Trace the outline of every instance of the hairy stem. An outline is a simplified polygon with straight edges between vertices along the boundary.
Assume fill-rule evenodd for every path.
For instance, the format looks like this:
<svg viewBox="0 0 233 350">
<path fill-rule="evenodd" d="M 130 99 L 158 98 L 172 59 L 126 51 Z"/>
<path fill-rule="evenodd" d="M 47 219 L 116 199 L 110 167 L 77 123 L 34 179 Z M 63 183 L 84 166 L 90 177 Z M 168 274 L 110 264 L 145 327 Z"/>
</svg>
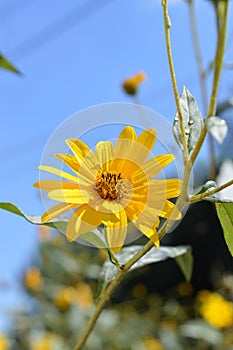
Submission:
<svg viewBox="0 0 233 350">
<path fill-rule="evenodd" d="M 166 43 L 167 53 L 169 65 L 170 72 L 172 83 L 175 100 L 177 109 L 177 112 L 179 120 L 180 125 L 181 133 L 183 148 L 183 155 L 184 163 L 188 162 L 187 161 L 188 155 L 188 149 L 183 118 L 180 104 L 179 99 L 179 95 L 177 86 L 175 73 L 172 54 L 170 35 L 170 30 L 171 24 L 169 15 L 168 10 L 168 0 L 162 0 L 163 13 L 164 17 L 164 24 Z"/>
<path fill-rule="evenodd" d="M 190 202 L 192 203 L 200 201 L 207 197 L 219 192 L 224 189 L 232 185 L 233 185 L 233 180 L 231 180 L 218 187 L 213 189 L 213 190 L 208 191 L 200 194 L 194 195 L 191 197 Z"/>
<path fill-rule="evenodd" d="M 199 80 L 200 89 L 201 93 L 202 104 L 204 115 L 207 113 L 208 103 L 205 68 L 203 62 L 200 45 L 197 27 L 197 20 L 194 5 L 194 0 L 188 0 L 188 4 L 190 23 L 192 40 L 194 52 L 197 64 Z M 214 149 L 213 137 L 210 134 L 208 138 L 209 148 L 209 178 L 214 179 L 216 175 L 216 163 Z"/>
</svg>

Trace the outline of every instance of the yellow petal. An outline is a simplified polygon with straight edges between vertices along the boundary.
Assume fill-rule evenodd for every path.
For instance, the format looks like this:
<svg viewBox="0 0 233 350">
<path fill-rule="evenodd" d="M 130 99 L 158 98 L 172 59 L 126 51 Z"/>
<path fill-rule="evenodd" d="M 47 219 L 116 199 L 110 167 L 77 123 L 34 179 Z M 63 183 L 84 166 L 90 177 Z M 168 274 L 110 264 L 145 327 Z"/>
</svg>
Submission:
<svg viewBox="0 0 233 350">
<path fill-rule="evenodd" d="M 99 213 L 101 217 L 101 222 L 103 225 L 108 226 L 112 224 L 112 223 L 116 223 L 119 222 L 120 218 L 119 216 L 119 212 L 114 213 L 110 213 L 101 211 L 99 211 Z"/>
<path fill-rule="evenodd" d="M 136 140 L 136 133 L 134 128 L 130 126 L 126 126 L 122 131 L 119 136 L 118 138 L 121 139 L 128 139 L 133 141 Z"/>
<path fill-rule="evenodd" d="M 73 209 L 76 205 L 70 205 L 66 203 L 62 203 L 57 205 L 56 205 L 52 207 L 46 212 L 42 215 L 41 220 L 43 222 L 51 221 L 51 220 L 60 215 L 64 213 Z"/>
<path fill-rule="evenodd" d="M 83 205 L 79 208 L 78 208 L 70 218 L 69 222 L 67 226 L 66 233 L 67 238 L 69 241 L 73 241 L 79 237 L 81 235 L 92 230 L 97 227 L 101 224 L 101 221 L 99 213 L 97 212 L 92 208 L 87 205 Z"/>
<path fill-rule="evenodd" d="M 148 149 L 149 153 L 151 152 L 153 148 L 156 141 L 156 133 L 155 129 L 151 128 L 152 129 L 148 129 L 144 130 L 139 136 L 138 135 L 137 142 L 141 144 L 147 149 Z"/>
<path fill-rule="evenodd" d="M 173 220 L 177 220 L 181 219 L 182 215 L 180 211 L 177 209 L 176 205 L 171 202 L 168 200 L 167 200 L 163 203 L 158 203 L 158 205 L 156 209 L 157 215 L 163 217 L 163 218 L 167 218 Z"/>
<path fill-rule="evenodd" d="M 126 214 L 124 210 L 123 210 L 119 212 L 119 220 L 116 222 L 109 222 L 107 223 L 106 227 L 108 242 L 110 248 L 114 253 L 118 253 L 121 249 L 124 243 L 127 232 L 127 219 Z"/>
<path fill-rule="evenodd" d="M 77 176 L 74 176 L 66 172 L 56 168 L 50 166 L 46 166 L 40 165 L 38 168 L 41 170 L 45 171 L 63 178 L 73 181 L 77 183 L 78 181 L 78 180 Z"/>
<path fill-rule="evenodd" d="M 124 158 L 129 159 L 128 154 L 129 153 L 132 146 L 132 141 L 135 141 L 136 139 L 136 133 L 133 127 L 129 126 L 126 126 L 122 131 L 119 136 L 116 145 L 115 158 Z"/>
<path fill-rule="evenodd" d="M 136 171 L 131 178 L 133 183 L 137 184 L 138 183 L 142 183 L 149 180 L 153 178 L 167 165 L 172 161 L 174 160 L 174 156 L 170 154 L 164 154 L 152 158 L 147 161 L 143 164 L 142 165 L 139 170 Z"/>
<path fill-rule="evenodd" d="M 146 159 L 150 154 L 154 146 L 155 140 L 156 142 L 155 130 L 153 129 L 147 129 L 141 133 L 137 139 L 133 144 L 132 150 L 130 155 L 132 160 L 138 164 L 140 166 L 142 166 Z"/>
<path fill-rule="evenodd" d="M 133 220 L 132 219 L 133 224 L 137 227 L 137 229 L 153 241 L 156 246 L 159 246 L 159 241 L 156 229 L 159 225 L 159 219 L 155 212 L 154 208 L 150 208 L 146 207 L 140 215 Z"/>
<path fill-rule="evenodd" d="M 124 209 L 129 220 L 133 222 L 133 220 L 134 222 L 137 218 L 143 211 L 145 209 L 146 203 L 145 203 L 141 201 L 135 201 L 133 198 L 130 202 L 130 204 L 126 207 Z"/>
<path fill-rule="evenodd" d="M 63 189 L 59 190 L 54 190 L 48 193 L 48 197 L 54 200 L 62 202 L 70 203 L 78 205 L 80 205 L 88 202 L 89 198 L 88 192 L 86 190 L 74 189 Z"/>
<path fill-rule="evenodd" d="M 65 182 L 57 180 L 42 180 L 40 181 L 35 183 L 33 186 L 42 190 L 51 191 L 56 189 L 60 189 L 64 188 L 69 189 L 75 189 L 79 188 L 78 184 L 77 183 Z"/>
<path fill-rule="evenodd" d="M 66 142 L 74 154 L 77 161 L 80 164 L 79 169 L 79 175 L 82 179 L 90 184 L 95 180 L 95 175 L 99 168 L 99 165 L 97 160 L 95 156 L 86 144 L 80 140 L 74 139 L 67 139 Z"/>
<path fill-rule="evenodd" d="M 114 147 L 112 143 L 111 142 L 103 141 L 96 144 L 95 151 L 96 157 L 100 165 L 102 170 L 109 171 L 111 162 L 114 156 Z"/>
<path fill-rule="evenodd" d="M 122 206 L 119 202 L 115 201 L 113 201 L 103 200 L 100 207 L 99 206 L 99 211 L 100 211 L 107 214 L 112 214 L 117 215 L 117 214 L 121 209 L 122 211 Z"/>
<path fill-rule="evenodd" d="M 168 179 L 166 180 L 153 180 L 149 182 L 149 190 L 151 194 L 152 198 L 153 196 L 156 201 L 156 197 L 162 197 L 167 199 L 176 197 L 180 194 L 182 185 L 182 181 L 178 179 Z"/>
<path fill-rule="evenodd" d="M 87 154 L 91 152 L 89 148 L 85 143 L 80 140 L 72 138 L 68 139 L 67 138 L 66 142 L 69 147 L 72 151 L 75 156 L 77 161 L 80 163 Z"/>
<path fill-rule="evenodd" d="M 160 245 L 160 243 L 158 235 L 156 229 L 154 229 L 152 228 L 147 231 L 147 227 L 140 226 L 140 231 L 155 244 L 155 246 L 159 247 Z"/>
<path fill-rule="evenodd" d="M 80 172 L 79 171 L 79 167 L 80 165 L 74 156 L 69 154 L 54 154 L 54 158 L 55 157 L 60 160 L 69 167 L 76 173 Z"/>
</svg>

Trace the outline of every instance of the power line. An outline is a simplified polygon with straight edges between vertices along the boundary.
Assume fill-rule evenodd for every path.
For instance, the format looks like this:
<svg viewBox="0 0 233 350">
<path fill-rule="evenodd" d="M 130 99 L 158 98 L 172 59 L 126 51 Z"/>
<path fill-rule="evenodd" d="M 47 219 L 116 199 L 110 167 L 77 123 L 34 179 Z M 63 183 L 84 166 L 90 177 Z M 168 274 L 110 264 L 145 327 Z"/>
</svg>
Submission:
<svg viewBox="0 0 233 350">
<path fill-rule="evenodd" d="M 37 33 L 33 35 L 24 41 L 12 50 L 8 55 L 18 60 L 23 58 L 29 55 L 33 52 L 52 41 L 53 39 L 57 38 L 76 25 L 90 17 L 92 15 L 98 12 L 112 3 L 117 0 L 94 0 L 96 1 L 90 0 L 77 7 L 57 20 L 47 26 Z"/>
<path fill-rule="evenodd" d="M 3 6 L 1 10 L 0 8 L 0 20 L 1 24 L 2 24 L 8 21 L 9 19 L 17 14 L 33 3 L 33 2 L 37 0 L 13 0 L 15 1 L 11 1 L 9 5 L 8 2 L 4 5 Z"/>
</svg>

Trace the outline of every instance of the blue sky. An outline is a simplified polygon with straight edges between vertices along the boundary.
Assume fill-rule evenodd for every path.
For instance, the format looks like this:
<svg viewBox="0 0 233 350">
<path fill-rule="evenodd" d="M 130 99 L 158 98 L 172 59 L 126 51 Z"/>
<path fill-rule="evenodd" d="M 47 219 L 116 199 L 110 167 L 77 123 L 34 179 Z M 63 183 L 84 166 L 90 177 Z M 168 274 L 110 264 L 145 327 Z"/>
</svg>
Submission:
<svg viewBox="0 0 233 350">
<path fill-rule="evenodd" d="M 157 111 L 171 122 L 175 114 L 175 110 L 165 48 L 162 7 L 159 0 L 111 0 L 105 1 L 91 0 L 50 1 L 42 0 L 21 1 L 21 8 L 16 0 L 3 0 L 0 5 L 0 50 L 23 72 L 23 78 L 0 70 L 1 94 L 0 113 L 1 119 L 0 140 L 1 174 L 1 201 L 9 201 L 14 203 L 27 213 L 40 215 L 44 210 L 38 192 L 31 186 L 38 178 L 38 166 L 46 143 L 54 129 L 67 118 L 82 109 L 98 104 L 110 102 L 131 102 L 130 97 L 125 95 L 121 88 L 121 83 L 124 78 L 142 70 L 146 72 L 148 80 L 140 89 L 140 99 L 142 104 Z M 19 294 L 16 282 L 35 254 L 37 241 L 37 229 L 22 219 L 0 210 L 1 229 L 0 238 L 0 312 L 25 301 Z M 187 5 L 185 1 L 170 0 L 171 34 L 175 66 L 179 91 L 185 84 L 201 104 L 196 66 L 191 40 Z M 196 0 L 196 6 L 201 46 L 205 65 L 210 62 L 214 54 L 216 36 L 213 12 L 209 2 L 204 0 Z M 220 88 L 222 98 L 229 95 L 229 90 L 232 86 L 232 71 L 227 70 L 223 76 L 224 83 Z M 226 55 L 229 62 L 232 57 L 232 41 Z M 5 321 L 0 317 L 0 330 L 4 327 Z M 229 23 L 233 23 L 231 7 Z M 232 24 L 228 29 L 232 36 Z M 212 78 L 207 80 L 209 87 Z"/>
</svg>

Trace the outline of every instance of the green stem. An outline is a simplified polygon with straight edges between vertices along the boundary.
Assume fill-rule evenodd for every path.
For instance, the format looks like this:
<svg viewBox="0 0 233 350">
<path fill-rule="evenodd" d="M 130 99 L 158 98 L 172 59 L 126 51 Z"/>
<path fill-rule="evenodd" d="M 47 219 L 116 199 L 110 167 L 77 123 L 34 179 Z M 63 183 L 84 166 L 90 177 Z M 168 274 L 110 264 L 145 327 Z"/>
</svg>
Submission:
<svg viewBox="0 0 233 350">
<path fill-rule="evenodd" d="M 227 27 L 228 4 L 228 1 L 221 1 L 222 10 L 222 18 L 221 25 L 219 25 L 217 42 L 215 58 L 215 66 L 213 84 L 211 96 L 208 110 L 207 117 L 210 117 L 214 115 L 216 106 L 217 94 L 221 73 L 223 64 L 223 60 L 224 56 L 226 39 Z M 191 156 L 189 162 L 194 163 L 199 152 L 201 148 L 207 133 L 206 125 L 204 125 L 203 129 Z"/>
<path fill-rule="evenodd" d="M 184 164 L 186 164 L 188 156 L 188 149 L 183 118 L 180 104 L 179 99 L 179 95 L 177 86 L 175 73 L 172 54 L 170 35 L 170 30 L 171 24 L 169 15 L 168 10 L 168 0 L 162 0 L 163 13 L 164 17 L 164 24 L 166 43 L 167 52 L 169 65 L 170 72 L 172 83 L 174 95 L 175 99 L 180 126 L 183 148 L 183 154 Z"/>
<path fill-rule="evenodd" d="M 193 42 L 194 54 L 196 59 L 198 71 L 200 89 L 201 93 L 202 105 L 204 113 L 205 114 L 207 113 L 208 103 L 207 92 L 206 79 L 205 68 L 203 62 L 201 51 L 198 34 L 197 26 L 197 22 L 194 5 L 194 0 L 188 0 L 188 5 L 190 22 L 192 41 Z M 209 147 L 209 154 L 210 158 L 209 163 L 210 164 L 209 169 L 209 178 L 214 179 L 216 175 L 216 164 L 213 139 L 212 135 L 209 135 L 208 139 Z"/>
<path fill-rule="evenodd" d="M 205 198 L 219 192 L 224 189 L 232 185 L 233 185 L 233 180 L 231 180 L 214 189 L 200 194 L 194 195 L 191 197 L 190 202 L 192 203 L 200 201 Z"/>
</svg>

